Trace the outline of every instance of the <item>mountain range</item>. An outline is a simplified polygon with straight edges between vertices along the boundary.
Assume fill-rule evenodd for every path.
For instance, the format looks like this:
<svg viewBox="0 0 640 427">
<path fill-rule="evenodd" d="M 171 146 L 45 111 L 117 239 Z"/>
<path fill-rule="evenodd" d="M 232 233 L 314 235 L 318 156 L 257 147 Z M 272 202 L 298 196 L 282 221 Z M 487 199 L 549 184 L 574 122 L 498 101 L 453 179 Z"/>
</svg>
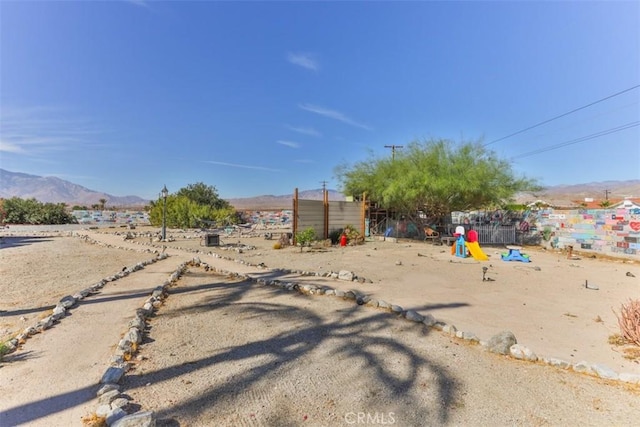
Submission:
<svg viewBox="0 0 640 427">
<path fill-rule="evenodd" d="M 121 207 L 141 207 L 147 205 L 149 201 L 137 196 L 115 196 L 102 192 L 95 191 L 56 177 L 44 177 L 0 169 L 0 198 L 18 197 L 23 199 L 34 198 L 43 203 L 65 203 L 71 205 L 82 205 L 89 206 L 100 203 L 101 198 L 107 200 L 106 206 Z M 628 180 L 626 181 L 610 181 L 581 184 L 551 186 L 538 193 L 519 194 L 516 198 L 516 202 L 523 203 L 541 200 L 556 206 L 574 206 L 586 198 L 597 200 L 619 200 L 627 197 L 640 198 L 640 180 Z M 244 198 L 225 199 L 238 210 L 252 209 L 291 209 L 293 194 L 287 195 L 266 195 Z M 299 191 L 299 199 L 323 200 L 323 189 Z M 344 200 L 344 196 L 338 191 L 328 190 L 329 200 Z"/>
<path fill-rule="evenodd" d="M 45 177 L 8 171 L 0 168 L 0 198 L 18 197 L 24 199 L 34 198 L 42 203 L 65 203 L 71 205 L 80 205 L 89 206 L 100 203 L 101 198 L 107 200 L 106 206 L 121 207 L 125 206 L 132 207 L 140 207 L 146 205 L 148 201 L 137 196 L 115 196 L 92 190 L 87 188 L 56 177 Z"/>
</svg>

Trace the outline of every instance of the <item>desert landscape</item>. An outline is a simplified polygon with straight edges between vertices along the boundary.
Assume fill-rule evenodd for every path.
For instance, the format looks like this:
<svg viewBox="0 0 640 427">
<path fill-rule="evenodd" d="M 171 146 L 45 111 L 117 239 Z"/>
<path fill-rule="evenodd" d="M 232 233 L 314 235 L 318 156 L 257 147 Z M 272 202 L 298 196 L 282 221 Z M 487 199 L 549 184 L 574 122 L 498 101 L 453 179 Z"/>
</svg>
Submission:
<svg viewBox="0 0 640 427">
<path fill-rule="evenodd" d="M 362 424 L 427 425 L 635 425 L 640 408 L 640 366 L 637 347 L 621 345 L 612 339 L 619 331 L 616 315 L 621 304 L 638 297 L 640 265 L 632 260 L 580 257 L 534 247 L 522 248 L 532 262 L 504 262 L 499 258 L 506 248 L 484 247 L 490 261 L 452 257 L 449 248 L 425 242 L 369 239 L 364 245 L 273 249 L 275 240 L 266 240 L 261 230 L 220 235 L 220 246 L 204 247 L 203 233 L 197 230 L 170 230 L 168 243 L 155 241 L 156 228 L 121 229 L 113 228 L 64 230 L 13 227 L 2 231 L 0 290 L 2 298 L 0 330 L 3 342 L 50 314 L 60 300 L 133 265 L 153 259 L 151 263 L 87 296 L 49 329 L 33 335 L 4 357 L 0 369 L 0 425 L 88 425 L 106 421 L 96 415 L 100 382 L 131 319 L 151 293 L 185 263 L 192 261 L 149 318 L 143 341 L 136 350 L 118 387 L 124 412 L 151 413 L 156 426 L 262 425 L 267 426 L 296 425 L 326 426 Z M 536 355 L 534 362 L 486 351 L 487 342 L 504 331 L 512 332 L 520 346 Z M 369 299 L 389 303 L 389 309 L 369 306 Z M 415 321 L 409 312 L 438 323 Z M 353 281 L 335 278 L 340 272 L 353 276 Z M 296 284 L 290 292 L 282 284 Z"/>
</svg>

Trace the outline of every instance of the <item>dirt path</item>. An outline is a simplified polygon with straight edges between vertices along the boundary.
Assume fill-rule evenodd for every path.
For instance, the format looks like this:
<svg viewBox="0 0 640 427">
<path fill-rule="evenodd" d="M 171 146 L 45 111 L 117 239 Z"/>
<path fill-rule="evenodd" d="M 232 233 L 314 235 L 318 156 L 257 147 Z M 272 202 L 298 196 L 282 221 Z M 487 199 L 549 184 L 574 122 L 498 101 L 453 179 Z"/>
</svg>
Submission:
<svg viewBox="0 0 640 427">
<path fill-rule="evenodd" d="M 546 366 L 505 359 L 392 315 L 327 296 L 305 296 L 247 282 L 238 282 L 192 267 L 157 313 L 135 369 L 125 377 L 126 391 L 142 409 L 157 410 L 161 425 L 351 425 L 369 417 L 398 425 L 452 424 L 457 425 L 561 425 L 570 423 L 632 425 L 640 411 L 638 392 L 625 386 Z M 262 239 L 243 239 L 243 243 L 257 246 L 241 251 L 202 247 L 197 237 L 179 235 L 175 242 L 150 247 L 141 240 L 124 241 L 121 233 L 88 231 L 84 234 L 105 244 L 93 245 L 72 237 L 38 239 L 19 237 L 10 245 L 5 237 L 0 253 L 3 334 L 19 330 L 48 312 L 62 296 L 76 292 L 105 277 L 152 256 L 147 250 L 165 250 L 171 257 L 105 286 L 99 294 L 88 298 L 53 328 L 31 338 L 0 365 L 0 425 L 81 425 L 80 418 L 95 411 L 97 385 L 134 310 L 184 261 L 196 256 L 220 269 L 258 276 L 275 274 L 255 264 L 312 271 L 348 269 L 368 279 L 362 283 L 291 274 L 280 278 L 322 284 L 345 290 L 354 289 L 453 323 L 486 339 L 503 329 L 512 329 L 521 342 L 546 355 L 606 364 L 618 372 L 640 372 L 637 363 L 624 358 L 605 342 L 616 320 L 611 308 L 639 292 L 639 283 L 623 273 L 628 271 L 640 278 L 639 265 L 591 260 L 567 261 L 554 254 L 535 254 L 535 265 L 490 262 L 489 273 L 495 282 L 481 282 L 481 265 L 472 260 L 455 260 L 440 247 L 425 244 L 376 242 L 357 248 L 337 248 L 309 253 L 293 248 L 275 251 Z M 579 284 L 586 275 L 601 288 L 587 293 Z M 212 257 L 209 251 L 233 260 Z"/>
<path fill-rule="evenodd" d="M 141 271 L 105 285 L 100 293 L 84 299 L 64 318 L 52 328 L 30 338 L 24 345 L 23 350 L 6 356 L 0 372 L 0 426 L 27 424 L 31 426 L 62 426 L 81 425 L 81 418 L 95 411 L 98 383 L 108 366 L 116 345 L 127 328 L 127 324 L 155 287 L 162 284 L 176 268 L 180 260 L 170 258 L 147 266 Z"/>
<path fill-rule="evenodd" d="M 307 296 L 245 281 L 234 281 L 202 271 L 194 271 L 187 274 L 172 291 L 166 304 L 151 323 L 150 341 L 142 346 L 144 359 L 126 379 L 124 386 L 137 403 L 158 413 L 158 425 L 343 426 L 365 422 L 406 426 L 441 425 L 634 425 L 640 410 L 640 397 L 622 387 L 537 364 L 514 362 L 461 343 L 427 327 L 388 313 L 328 296 Z"/>
</svg>

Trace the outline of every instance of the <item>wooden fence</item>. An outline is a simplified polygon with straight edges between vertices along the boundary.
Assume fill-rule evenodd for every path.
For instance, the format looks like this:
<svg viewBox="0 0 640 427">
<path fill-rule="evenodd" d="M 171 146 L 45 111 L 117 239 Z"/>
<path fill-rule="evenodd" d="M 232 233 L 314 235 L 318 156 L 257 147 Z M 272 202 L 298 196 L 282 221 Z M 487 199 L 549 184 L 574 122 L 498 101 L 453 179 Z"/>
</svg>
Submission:
<svg viewBox="0 0 640 427">
<path fill-rule="evenodd" d="M 318 238 L 325 239 L 329 238 L 330 233 L 336 230 L 344 229 L 348 225 L 352 226 L 361 232 L 364 237 L 365 233 L 365 202 L 328 201 L 328 193 L 325 189 L 323 200 L 300 200 L 298 197 L 298 189 L 295 189 L 293 201 L 293 227 L 294 245 L 296 232 L 305 230 L 309 228 L 313 228 Z"/>
</svg>

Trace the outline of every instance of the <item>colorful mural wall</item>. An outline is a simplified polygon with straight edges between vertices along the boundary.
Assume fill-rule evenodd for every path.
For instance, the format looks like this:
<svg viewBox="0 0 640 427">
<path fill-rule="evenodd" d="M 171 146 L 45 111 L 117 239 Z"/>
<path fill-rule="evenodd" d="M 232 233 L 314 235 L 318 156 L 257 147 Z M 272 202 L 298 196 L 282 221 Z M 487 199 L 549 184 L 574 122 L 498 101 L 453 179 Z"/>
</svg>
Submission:
<svg viewBox="0 0 640 427">
<path fill-rule="evenodd" d="M 570 210 L 564 211 L 548 209 L 534 213 L 536 225 L 539 232 L 550 229 L 553 234 L 551 240 L 554 247 L 563 248 L 570 246 L 577 250 L 594 251 L 609 254 L 629 255 L 640 258 L 640 209 L 635 208 L 631 209 L 604 209 Z"/>
</svg>

